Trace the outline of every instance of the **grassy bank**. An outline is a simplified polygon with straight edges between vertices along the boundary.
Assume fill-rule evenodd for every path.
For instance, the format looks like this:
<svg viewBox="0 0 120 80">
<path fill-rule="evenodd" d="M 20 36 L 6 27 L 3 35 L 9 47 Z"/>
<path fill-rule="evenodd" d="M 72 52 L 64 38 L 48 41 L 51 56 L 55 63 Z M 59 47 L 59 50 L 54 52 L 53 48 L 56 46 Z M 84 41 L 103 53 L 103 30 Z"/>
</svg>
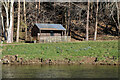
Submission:
<svg viewBox="0 0 120 80">
<path fill-rule="evenodd" d="M 60 60 L 64 60 L 66 58 L 73 60 L 81 60 L 80 56 L 97 57 L 98 57 L 98 60 L 103 60 L 107 57 L 112 58 L 114 57 L 114 60 L 117 60 L 118 58 L 118 41 L 91 41 L 87 42 L 83 41 L 84 42 L 80 42 L 64 43 L 48 43 L 42 44 L 44 43 L 36 44 L 27 44 L 13 45 L 9 45 L 3 46 L 3 55 L 1 56 L 10 55 L 14 55 L 18 54 L 19 56 L 20 57 L 21 57 L 25 59 L 41 58 L 45 59 Z"/>
</svg>

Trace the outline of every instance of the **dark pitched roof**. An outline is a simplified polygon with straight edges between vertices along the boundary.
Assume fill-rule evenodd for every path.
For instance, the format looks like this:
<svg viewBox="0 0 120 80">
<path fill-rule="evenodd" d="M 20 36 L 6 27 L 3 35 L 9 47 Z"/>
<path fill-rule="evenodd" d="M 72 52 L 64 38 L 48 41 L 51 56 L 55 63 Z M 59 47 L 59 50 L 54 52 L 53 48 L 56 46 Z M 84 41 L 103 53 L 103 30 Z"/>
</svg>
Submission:
<svg viewBox="0 0 120 80">
<path fill-rule="evenodd" d="M 44 24 L 36 23 L 35 25 L 41 30 L 67 30 L 60 24 Z"/>
</svg>

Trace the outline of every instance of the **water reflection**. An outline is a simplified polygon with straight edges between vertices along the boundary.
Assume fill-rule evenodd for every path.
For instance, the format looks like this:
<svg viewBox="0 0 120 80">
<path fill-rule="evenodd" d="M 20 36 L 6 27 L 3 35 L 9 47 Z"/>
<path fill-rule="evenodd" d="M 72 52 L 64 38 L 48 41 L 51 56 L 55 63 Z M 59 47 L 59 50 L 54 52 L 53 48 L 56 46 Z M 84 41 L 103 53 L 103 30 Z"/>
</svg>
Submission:
<svg viewBox="0 0 120 80">
<path fill-rule="evenodd" d="M 3 65 L 2 68 L 3 66 L 2 75 L 3 73 L 2 77 L 5 78 L 117 78 L 118 76 L 118 67 L 116 66 L 107 66 L 103 65 L 105 66 L 88 65 L 15 65 L 17 66 L 13 65 L 12 66 L 8 65 Z"/>
</svg>

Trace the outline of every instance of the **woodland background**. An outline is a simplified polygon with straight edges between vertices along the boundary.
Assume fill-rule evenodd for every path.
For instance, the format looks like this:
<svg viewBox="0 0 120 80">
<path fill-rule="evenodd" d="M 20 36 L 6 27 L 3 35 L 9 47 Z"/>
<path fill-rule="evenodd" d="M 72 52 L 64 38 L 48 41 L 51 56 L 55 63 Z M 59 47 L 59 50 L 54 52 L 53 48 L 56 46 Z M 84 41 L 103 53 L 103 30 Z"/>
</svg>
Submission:
<svg viewBox="0 0 120 80">
<path fill-rule="evenodd" d="M 13 8 L 12 6 L 12 2 L 1 2 L 1 24 L 2 22 L 1 29 L 0 28 L 2 36 L 8 42 L 6 43 L 11 43 L 15 41 L 19 42 L 20 41 L 31 41 L 35 40 L 31 37 L 31 30 L 34 26 L 35 23 L 44 23 L 61 24 L 65 27 L 67 31 L 67 35 L 71 36 L 73 41 L 78 40 L 101 40 L 118 39 L 120 23 L 119 18 L 120 20 L 120 2 L 65 2 L 63 3 L 57 2 L 16 2 L 13 1 Z M 5 8 L 8 7 L 8 9 Z M 10 29 L 10 34 L 9 32 Z M 8 16 L 7 14 L 8 12 Z M 11 25 L 11 29 L 10 27 Z M 96 32 L 96 36 L 95 34 Z"/>
</svg>

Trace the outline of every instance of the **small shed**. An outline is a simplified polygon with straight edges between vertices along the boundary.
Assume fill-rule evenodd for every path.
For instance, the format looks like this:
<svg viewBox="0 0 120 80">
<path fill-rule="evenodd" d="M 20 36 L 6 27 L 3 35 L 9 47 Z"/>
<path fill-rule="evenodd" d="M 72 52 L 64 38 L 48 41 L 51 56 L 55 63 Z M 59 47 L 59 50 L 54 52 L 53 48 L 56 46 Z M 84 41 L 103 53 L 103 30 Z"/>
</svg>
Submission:
<svg viewBox="0 0 120 80">
<path fill-rule="evenodd" d="M 36 23 L 34 27 L 32 29 L 32 34 L 31 32 L 32 37 L 36 38 L 36 39 L 40 41 L 38 42 L 63 42 L 64 38 L 67 40 L 66 31 L 66 29 L 60 24 L 44 24 Z"/>
</svg>

